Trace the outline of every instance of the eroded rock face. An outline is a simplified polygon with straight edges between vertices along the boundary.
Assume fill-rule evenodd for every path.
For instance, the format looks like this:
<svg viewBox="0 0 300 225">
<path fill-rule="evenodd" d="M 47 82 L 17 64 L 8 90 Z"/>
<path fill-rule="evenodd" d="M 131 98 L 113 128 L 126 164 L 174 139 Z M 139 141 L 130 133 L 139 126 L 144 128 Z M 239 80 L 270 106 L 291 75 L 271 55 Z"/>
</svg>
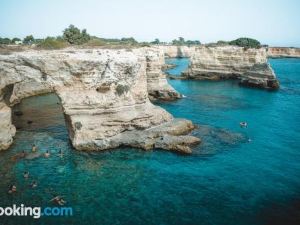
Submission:
<svg viewBox="0 0 300 225">
<path fill-rule="evenodd" d="M 165 57 L 169 58 L 186 57 L 192 57 L 195 51 L 196 46 L 184 46 L 166 45 L 157 46 L 163 51 Z"/>
<path fill-rule="evenodd" d="M 5 103 L 1 102 L 0 103 L 0 150 L 5 149 L 6 149 L 12 144 L 13 140 L 13 136 L 15 135 L 16 131 L 15 127 L 12 125 L 11 120 L 11 110 Z"/>
<path fill-rule="evenodd" d="M 190 66 L 187 72 L 183 74 L 187 79 L 204 79 L 209 80 L 232 79 L 237 79 L 241 80 L 241 84 L 263 88 L 278 89 L 279 84 L 273 71 L 267 61 L 267 53 L 264 48 L 256 49 L 245 49 L 241 47 L 231 46 L 225 46 L 213 47 L 201 46 L 196 48 L 191 60 Z"/>
<path fill-rule="evenodd" d="M 0 55 L 0 149 L 7 149 L 12 142 L 12 138 L 15 133 L 15 129 L 11 122 L 11 113 L 9 107 L 19 102 L 24 98 L 44 93 L 55 92 L 61 100 L 71 141 L 75 148 L 81 150 L 103 150 L 123 146 L 131 146 L 147 149 L 158 147 L 170 150 L 188 152 L 190 143 L 200 142 L 197 138 L 184 138 L 179 135 L 191 130 L 191 122 L 184 120 L 175 121 L 171 115 L 163 109 L 152 104 L 148 98 L 148 81 L 157 82 L 160 74 L 156 72 L 156 55 L 152 56 L 152 52 L 144 49 L 126 50 L 104 50 L 67 49 L 51 51 L 29 51 L 14 53 L 10 55 Z M 171 132 L 179 123 L 181 124 L 179 132 L 175 134 Z M 167 134 L 171 136 L 164 142 L 162 138 L 158 143 L 159 138 Z M 166 128 L 164 134 L 158 131 Z M 174 147 L 176 141 L 182 143 Z M 159 130 L 150 130 L 155 127 Z M 170 143 L 170 138 L 175 140 Z M 148 74 L 152 79 L 147 78 Z"/>
<path fill-rule="evenodd" d="M 147 85 L 149 96 L 151 100 L 160 100 L 169 101 L 178 99 L 182 97 L 168 82 L 166 78 L 166 76 L 162 71 L 162 67 L 164 66 L 165 62 L 164 57 L 164 53 L 160 48 L 154 47 L 153 48 L 149 48 L 145 49 L 146 55 L 146 59 L 147 65 L 146 69 L 147 77 Z"/>
<path fill-rule="evenodd" d="M 268 57 L 274 58 L 285 57 L 292 57 L 299 58 L 300 56 L 300 48 L 296 48 L 280 47 L 268 47 L 267 50 Z"/>
</svg>

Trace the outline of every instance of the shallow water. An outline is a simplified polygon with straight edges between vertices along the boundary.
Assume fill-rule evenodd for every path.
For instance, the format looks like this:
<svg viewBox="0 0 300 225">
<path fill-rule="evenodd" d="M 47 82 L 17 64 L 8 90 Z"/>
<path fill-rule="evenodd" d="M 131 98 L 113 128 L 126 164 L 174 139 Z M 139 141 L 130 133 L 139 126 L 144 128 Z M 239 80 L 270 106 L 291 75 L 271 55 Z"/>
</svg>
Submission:
<svg viewBox="0 0 300 225">
<path fill-rule="evenodd" d="M 19 204 L 46 206 L 51 205 L 48 200 L 57 194 L 62 195 L 74 209 L 74 217 L 43 217 L 37 224 L 221 224 L 225 225 L 234 224 L 300 224 L 300 153 L 299 149 L 300 139 L 299 131 L 300 101 L 300 59 L 272 59 L 270 62 L 281 83 L 281 90 L 274 92 L 240 87 L 235 81 L 224 81 L 218 82 L 171 80 L 169 82 L 186 97 L 175 102 L 159 104 L 177 117 L 189 118 L 200 127 L 192 133 L 202 138 L 203 143 L 193 149 L 193 155 L 184 156 L 162 151 L 144 151 L 130 148 L 89 154 L 76 151 L 70 146 L 61 108 L 55 95 L 42 96 L 26 99 L 16 109 L 23 111 L 24 115 L 15 117 L 14 122 L 19 128 L 14 145 L 7 151 L 0 153 L 0 178 L 1 206 Z M 29 151 L 32 143 L 37 143 L 40 153 L 50 149 L 52 156 L 48 159 L 41 157 L 28 160 L 12 160 L 12 156 L 24 149 Z M 15 217 L 10 219 L 1 217 L 2 223 L 17 224 L 30 224 L 32 219 Z M 168 72 L 178 75 L 187 65 L 188 59 L 170 59 L 180 66 Z M 19 192 L 13 196 L 6 194 L 10 183 L 16 183 Z M 38 181 L 38 187 L 33 190 L 27 187 L 33 178 Z M 30 173 L 30 179 L 25 181 L 21 174 L 27 169 Z M 239 127 L 239 121 L 248 121 L 248 128 L 244 129 Z M 64 150 L 64 158 L 58 157 L 58 149 Z M 32 120 L 31 125 L 26 122 Z"/>
</svg>

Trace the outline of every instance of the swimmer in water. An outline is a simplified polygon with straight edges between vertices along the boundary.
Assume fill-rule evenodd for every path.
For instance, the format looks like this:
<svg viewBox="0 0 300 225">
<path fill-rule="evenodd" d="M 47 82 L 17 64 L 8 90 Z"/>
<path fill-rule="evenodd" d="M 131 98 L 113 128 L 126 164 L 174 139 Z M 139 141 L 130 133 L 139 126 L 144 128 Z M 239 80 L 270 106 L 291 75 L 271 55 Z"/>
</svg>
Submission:
<svg viewBox="0 0 300 225">
<path fill-rule="evenodd" d="M 50 154 L 49 150 L 46 150 L 46 153 L 45 151 L 44 155 L 47 159 L 50 155 Z"/>
<path fill-rule="evenodd" d="M 63 152 L 60 148 L 59 153 L 59 155 L 62 159 L 63 155 Z"/>
<path fill-rule="evenodd" d="M 240 122 L 240 127 L 242 128 L 246 128 L 247 126 L 247 122 Z"/>
<path fill-rule="evenodd" d="M 15 193 L 17 191 L 17 187 L 15 185 L 11 185 L 8 191 L 9 194 Z"/>
<path fill-rule="evenodd" d="M 36 152 L 37 151 L 37 147 L 34 143 L 32 147 L 32 152 Z"/>
<path fill-rule="evenodd" d="M 36 188 L 37 186 L 37 182 L 35 181 L 33 181 L 30 186 L 32 187 L 30 188 Z"/>
<path fill-rule="evenodd" d="M 59 205 L 61 205 L 61 206 L 65 204 L 66 202 L 61 196 L 58 196 L 54 197 L 54 198 L 50 200 L 50 202 L 54 202 Z"/>
<path fill-rule="evenodd" d="M 30 172 L 26 171 L 23 173 L 23 177 L 26 179 L 30 178 L 29 177 L 29 173 Z"/>
<path fill-rule="evenodd" d="M 22 150 L 21 154 L 20 155 L 23 159 L 26 155 L 25 150 Z"/>
</svg>

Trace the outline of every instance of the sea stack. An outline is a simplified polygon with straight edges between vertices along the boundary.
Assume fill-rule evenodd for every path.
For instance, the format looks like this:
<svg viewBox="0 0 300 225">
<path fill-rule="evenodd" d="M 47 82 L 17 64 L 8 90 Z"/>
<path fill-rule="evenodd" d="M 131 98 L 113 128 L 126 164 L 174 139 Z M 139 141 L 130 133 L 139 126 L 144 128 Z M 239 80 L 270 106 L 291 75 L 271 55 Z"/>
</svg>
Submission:
<svg viewBox="0 0 300 225">
<path fill-rule="evenodd" d="M 267 52 L 265 48 L 251 48 L 247 49 L 242 47 L 232 46 L 216 46 L 212 47 L 206 46 L 199 46 L 201 47 L 196 47 L 194 53 L 191 58 L 191 62 L 188 70 L 182 75 L 187 79 L 210 80 L 233 79 L 238 79 L 242 85 L 250 86 L 268 89 L 278 89 L 279 83 L 273 71 L 267 61 Z"/>
</svg>

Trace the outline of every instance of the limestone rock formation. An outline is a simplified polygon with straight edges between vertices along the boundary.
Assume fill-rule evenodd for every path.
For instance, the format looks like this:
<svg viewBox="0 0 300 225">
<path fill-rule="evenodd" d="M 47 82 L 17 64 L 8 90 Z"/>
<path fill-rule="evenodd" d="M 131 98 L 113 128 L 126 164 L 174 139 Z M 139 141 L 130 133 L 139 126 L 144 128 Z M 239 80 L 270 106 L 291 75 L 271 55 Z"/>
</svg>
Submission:
<svg viewBox="0 0 300 225">
<path fill-rule="evenodd" d="M 165 57 L 169 58 L 184 57 L 188 57 L 188 58 L 192 57 L 195 51 L 196 47 L 194 46 L 184 46 L 166 45 L 162 45 L 158 46 L 163 52 Z"/>
<path fill-rule="evenodd" d="M 1 102 L 0 103 L 0 150 L 5 149 L 6 149 L 12 144 L 13 140 L 13 136 L 15 135 L 16 131 L 15 127 L 12 125 L 11 120 L 11 110 L 5 103 Z"/>
<path fill-rule="evenodd" d="M 170 85 L 169 84 L 166 78 L 166 75 L 162 72 L 162 68 L 165 63 L 164 57 L 164 53 L 161 49 L 153 47 L 151 48 L 145 48 L 147 65 L 146 71 L 147 75 L 147 85 L 149 96 L 151 100 L 163 100 L 167 101 L 174 100 L 181 98 L 181 94 L 180 94 Z"/>
<path fill-rule="evenodd" d="M 241 80 L 241 84 L 272 89 L 278 89 L 279 84 L 273 71 L 267 61 L 267 53 L 264 48 L 256 49 L 245 49 L 241 47 L 233 46 L 227 46 L 211 47 L 201 46 L 196 48 L 191 60 L 189 68 L 183 75 L 188 79 L 206 79 L 210 80 L 229 79 L 237 79 Z"/>
<path fill-rule="evenodd" d="M 268 57 L 274 58 L 285 57 L 292 57 L 299 58 L 300 56 L 300 48 L 296 48 L 280 47 L 268 47 L 267 50 Z"/>
<path fill-rule="evenodd" d="M 19 102 L 24 98 L 44 93 L 55 92 L 61 100 L 71 141 L 75 148 L 81 150 L 103 150 L 123 146 L 140 147 L 146 149 L 157 147 L 175 151 L 190 152 L 188 145 L 199 142 L 199 138 L 180 136 L 194 128 L 191 122 L 186 120 L 174 120 L 172 116 L 163 109 L 152 104 L 149 100 L 147 91 L 157 82 L 163 82 L 157 87 L 165 87 L 159 68 L 156 53 L 143 49 L 124 50 L 76 49 L 66 49 L 50 51 L 28 51 L 13 53 L 9 55 L 0 55 L 0 149 L 7 149 L 11 143 L 16 130 L 11 122 L 11 116 L 10 107 Z M 147 81 L 154 83 L 148 85 Z"/>
</svg>

